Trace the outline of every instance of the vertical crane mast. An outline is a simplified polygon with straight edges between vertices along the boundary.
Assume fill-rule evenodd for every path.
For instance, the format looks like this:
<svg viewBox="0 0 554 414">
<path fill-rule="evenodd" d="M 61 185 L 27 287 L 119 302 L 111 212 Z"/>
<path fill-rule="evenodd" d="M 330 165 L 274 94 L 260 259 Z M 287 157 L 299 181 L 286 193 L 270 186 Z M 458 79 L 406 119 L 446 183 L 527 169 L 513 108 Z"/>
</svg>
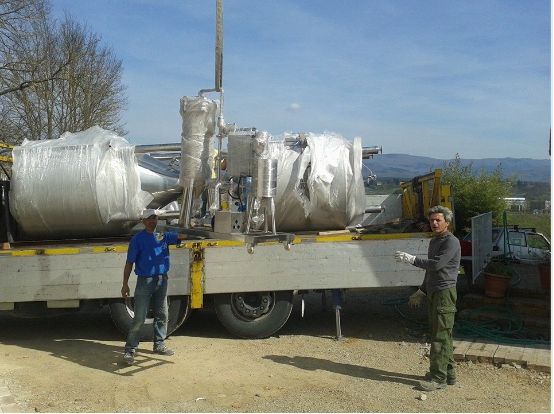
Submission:
<svg viewBox="0 0 554 414">
<path fill-rule="evenodd" d="M 216 7 L 216 34 L 215 57 L 215 92 L 222 92 L 222 79 L 223 57 L 223 0 L 217 0 Z"/>
</svg>

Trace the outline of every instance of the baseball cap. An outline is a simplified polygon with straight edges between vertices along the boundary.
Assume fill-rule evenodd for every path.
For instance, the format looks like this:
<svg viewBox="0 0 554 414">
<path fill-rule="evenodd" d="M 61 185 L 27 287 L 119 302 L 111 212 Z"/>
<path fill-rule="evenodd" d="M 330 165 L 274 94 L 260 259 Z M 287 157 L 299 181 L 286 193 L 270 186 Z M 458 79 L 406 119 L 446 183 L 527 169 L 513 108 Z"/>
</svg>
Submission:
<svg viewBox="0 0 554 414">
<path fill-rule="evenodd" d="M 143 219 L 149 218 L 150 216 L 155 215 L 157 216 L 158 215 L 158 211 L 154 209 L 146 209 L 142 211 L 140 218 Z"/>
</svg>

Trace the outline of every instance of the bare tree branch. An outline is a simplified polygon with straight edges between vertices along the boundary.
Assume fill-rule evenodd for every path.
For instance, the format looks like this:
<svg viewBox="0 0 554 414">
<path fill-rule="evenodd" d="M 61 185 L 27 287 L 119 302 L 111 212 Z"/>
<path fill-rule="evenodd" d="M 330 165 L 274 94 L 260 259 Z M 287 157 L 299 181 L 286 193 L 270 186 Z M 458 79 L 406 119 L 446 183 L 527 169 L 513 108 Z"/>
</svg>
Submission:
<svg viewBox="0 0 554 414">
<path fill-rule="evenodd" d="M 86 26 L 81 25 L 68 15 L 60 22 L 50 20 L 47 12 L 48 6 L 46 0 L 0 0 L 0 34 L 7 33 L 0 40 L 0 136 L 10 137 L 10 142 L 18 143 L 25 139 L 46 139 L 57 138 L 66 131 L 76 132 L 96 125 L 113 130 L 121 135 L 125 135 L 120 115 L 127 105 L 125 86 L 121 84 L 122 64 L 114 55 L 111 49 L 101 45 L 101 39 Z M 10 18 L 1 19 L 4 14 Z M 23 2 L 28 8 L 21 7 Z"/>
</svg>

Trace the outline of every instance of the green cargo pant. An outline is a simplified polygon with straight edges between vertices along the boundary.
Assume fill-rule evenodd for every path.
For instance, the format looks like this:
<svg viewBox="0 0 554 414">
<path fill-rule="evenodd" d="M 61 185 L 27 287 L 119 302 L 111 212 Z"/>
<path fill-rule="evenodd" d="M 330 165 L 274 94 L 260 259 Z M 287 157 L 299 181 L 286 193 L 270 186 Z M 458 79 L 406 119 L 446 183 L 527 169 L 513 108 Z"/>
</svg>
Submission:
<svg viewBox="0 0 554 414">
<path fill-rule="evenodd" d="M 455 318 L 457 294 L 455 287 L 449 289 L 433 292 L 427 294 L 428 306 L 428 315 L 431 334 L 430 367 L 431 379 L 441 383 L 445 382 L 447 378 L 452 379 L 456 379 L 455 366 L 455 362 L 453 356 L 452 332 Z"/>
</svg>

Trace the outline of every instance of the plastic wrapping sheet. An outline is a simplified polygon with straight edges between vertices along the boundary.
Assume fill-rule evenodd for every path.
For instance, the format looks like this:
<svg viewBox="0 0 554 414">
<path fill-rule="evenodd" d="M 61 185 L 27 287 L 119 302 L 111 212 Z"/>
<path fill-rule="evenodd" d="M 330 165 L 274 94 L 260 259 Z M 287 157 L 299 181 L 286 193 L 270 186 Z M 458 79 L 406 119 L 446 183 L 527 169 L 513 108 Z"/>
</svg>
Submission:
<svg viewBox="0 0 554 414">
<path fill-rule="evenodd" d="M 318 134 L 309 133 L 306 138 L 307 146 L 294 148 L 283 146 L 278 161 L 278 178 L 276 202 L 276 227 L 280 231 L 334 230 L 343 229 L 353 221 L 362 217 L 365 210 L 365 194 L 361 169 L 362 158 L 361 139 L 356 139 L 352 142 L 345 141 L 340 135 L 330 133 Z"/>
<path fill-rule="evenodd" d="M 262 159 L 269 159 L 271 155 L 270 148 L 270 144 L 273 138 L 267 131 L 258 131 L 253 141 L 252 150 L 255 158 Z"/>
<path fill-rule="evenodd" d="M 59 139 L 43 141 L 25 141 L 13 150 L 14 159 L 10 195 L 10 209 L 26 238 L 69 238 L 98 237 L 125 234 L 133 223 L 139 220 L 140 213 L 152 199 L 151 195 L 141 190 L 140 179 L 134 152 L 134 146 L 114 133 L 96 126 L 79 133 L 65 133 Z"/>
<path fill-rule="evenodd" d="M 275 213 L 276 227 L 278 231 L 298 231 L 310 229 L 309 214 L 311 211 L 311 206 L 309 198 L 305 192 L 305 181 L 304 177 L 309 163 L 309 148 L 306 148 L 302 153 L 282 146 L 282 151 L 278 158 L 277 189 L 275 201 Z"/>
<path fill-rule="evenodd" d="M 148 154 L 136 154 L 138 165 L 138 169 L 141 182 L 141 189 L 152 195 L 153 199 L 147 206 L 147 208 L 159 208 L 169 203 L 178 199 L 183 193 L 183 187 L 179 185 L 179 179 L 180 169 L 175 169 L 167 164 L 155 158 Z"/>
<path fill-rule="evenodd" d="M 181 151 L 181 169 L 179 181 L 182 186 L 187 187 L 190 182 L 193 182 L 194 187 L 193 198 L 199 198 L 205 186 L 205 181 L 211 178 L 213 166 L 215 128 L 216 124 L 215 120 L 218 107 L 218 102 L 202 96 L 185 97 L 180 100 L 180 113 L 182 118 Z"/>
<path fill-rule="evenodd" d="M 362 171 L 363 160 L 362 162 L 363 153 L 361 137 L 355 137 L 351 144 L 350 159 L 350 163 L 352 166 L 352 175 L 350 176 L 348 189 L 348 200 L 347 215 L 350 219 L 349 225 L 353 225 L 361 222 L 366 208 L 366 196 Z"/>
</svg>

